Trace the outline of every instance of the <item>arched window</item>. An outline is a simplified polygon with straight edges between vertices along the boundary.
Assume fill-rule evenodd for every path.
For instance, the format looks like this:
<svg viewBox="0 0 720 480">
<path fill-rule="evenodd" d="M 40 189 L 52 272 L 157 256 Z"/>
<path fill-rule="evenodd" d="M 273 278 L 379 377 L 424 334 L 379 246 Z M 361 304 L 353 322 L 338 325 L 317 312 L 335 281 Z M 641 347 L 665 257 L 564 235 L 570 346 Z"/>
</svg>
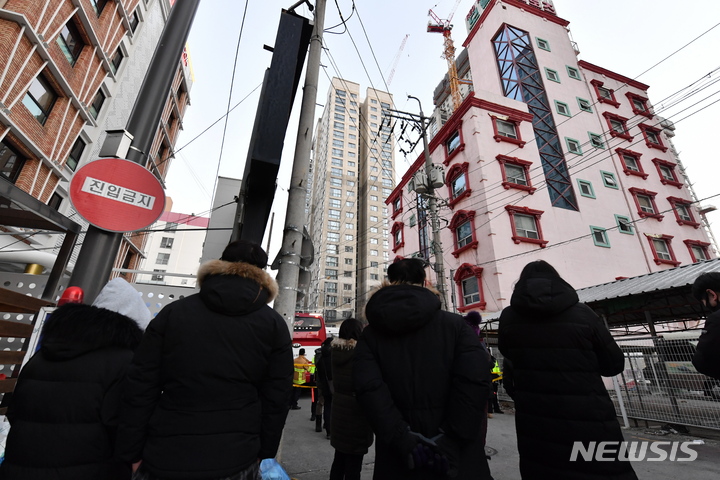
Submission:
<svg viewBox="0 0 720 480">
<path fill-rule="evenodd" d="M 456 258 L 463 252 L 470 249 L 476 249 L 478 245 L 476 237 L 475 226 L 474 221 L 475 211 L 459 210 L 453 217 L 449 225 L 449 229 L 453 232 L 453 236 L 454 250 L 451 254 Z"/>
<path fill-rule="evenodd" d="M 483 268 L 465 263 L 459 267 L 454 276 L 460 304 L 457 311 L 464 312 L 473 309 L 479 309 L 484 310 L 486 306 L 482 284 L 482 276 Z"/>
</svg>

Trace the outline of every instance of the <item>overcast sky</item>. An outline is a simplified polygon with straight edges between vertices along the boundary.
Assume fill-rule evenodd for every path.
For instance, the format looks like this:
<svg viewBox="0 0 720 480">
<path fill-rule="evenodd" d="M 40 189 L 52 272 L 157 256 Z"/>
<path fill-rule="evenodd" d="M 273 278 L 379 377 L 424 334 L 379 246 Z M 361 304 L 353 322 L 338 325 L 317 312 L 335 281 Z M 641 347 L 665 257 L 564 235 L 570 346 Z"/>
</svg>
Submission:
<svg viewBox="0 0 720 480">
<path fill-rule="evenodd" d="M 241 0 L 208 0 L 201 2 L 188 42 L 195 82 L 190 93 L 191 101 L 176 148 L 180 149 L 167 178 L 168 194 L 173 199 L 175 212 L 208 216 L 216 175 L 239 178 L 243 173 L 262 77 L 271 60 L 271 53 L 263 49 L 263 45 L 273 46 L 281 9 L 293 5 L 293 1 L 262 0 L 248 2 L 233 81 L 233 70 L 246 2 Z M 683 3 L 672 0 L 625 0 L 620 11 L 619 3 L 599 0 L 554 0 L 557 15 L 569 21 L 572 38 L 578 43 L 581 59 L 650 85 L 649 97 L 657 112 L 667 97 L 703 78 L 720 80 L 720 58 L 717 47 L 720 43 L 720 1 L 704 0 Z M 426 114 L 432 111 L 432 92 L 448 68 L 442 56 L 442 35 L 427 33 L 428 11 L 431 7 L 440 18 L 448 18 L 455 5 L 453 38 L 459 50 L 467 35 L 464 19 L 475 0 L 357 0 L 354 14 L 352 0 L 336 0 L 348 28 L 338 27 L 325 34 L 326 53 L 322 57 L 316 119 L 321 113 L 331 78 L 336 75 L 359 83 L 363 92 L 370 86 L 393 93 L 397 109 L 415 111 L 417 102 L 407 102 L 407 94 L 421 98 Z M 714 145 L 720 111 L 720 83 L 703 90 L 660 114 L 676 122 L 676 135 L 673 140 L 700 199 L 720 194 L 719 148 Z M 274 209 L 276 216 L 270 255 L 273 259 L 279 248 L 297 127 L 297 117 L 301 95 L 299 91 L 287 134 Z M 334 0 L 327 3 L 326 28 L 342 23 Z M 404 159 L 399 154 L 395 173 L 399 179 L 415 158 Z M 720 241 L 720 211 L 708 215 L 716 236 Z M 225 114 L 229 106 L 236 107 L 229 115 L 226 128 L 223 119 L 196 140 L 192 140 Z M 405 35 L 409 36 L 396 65 L 395 61 Z M 720 206 L 720 196 L 701 202 Z M 312 15 L 304 5 L 297 12 L 306 16 Z M 388 86 L 389 75 L 395 64 L 395 73 Z M 689 46 L 681 48 L 706 32 Z"/>
</svg>

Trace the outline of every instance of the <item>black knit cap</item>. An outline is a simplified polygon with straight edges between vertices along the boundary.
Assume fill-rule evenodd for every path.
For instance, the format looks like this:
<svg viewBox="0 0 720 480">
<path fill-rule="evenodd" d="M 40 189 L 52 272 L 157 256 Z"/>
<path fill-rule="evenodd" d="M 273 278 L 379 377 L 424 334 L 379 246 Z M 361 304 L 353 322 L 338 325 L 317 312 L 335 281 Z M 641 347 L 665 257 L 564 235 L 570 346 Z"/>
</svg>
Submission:
<svg viewBox="0 0 720 480">
<path fill-rule="evenodd" d="M 262 269 L 267 267 L 268 256 L 261 246 L 255 243 L 243 240 L 238 240 L 228 244 L 224 250 L 220 259 L 224 261 L 233 262 L 241 262 L 250 264 Z"/>
</svg>

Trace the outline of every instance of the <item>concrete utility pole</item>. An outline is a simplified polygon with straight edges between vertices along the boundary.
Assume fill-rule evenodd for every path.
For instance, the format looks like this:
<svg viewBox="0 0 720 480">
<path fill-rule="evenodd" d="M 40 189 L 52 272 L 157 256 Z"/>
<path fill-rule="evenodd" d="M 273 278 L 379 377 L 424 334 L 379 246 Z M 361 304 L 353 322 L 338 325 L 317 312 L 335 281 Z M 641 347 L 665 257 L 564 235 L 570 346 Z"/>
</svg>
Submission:
<svg viewBox="0 0 720 480">
<path fill-rule="evenodd" d="M 425 164 L 425 172 L 427 179 L 426 193 L 419 194 L 427 197 L 430 211 L 429 213 L 433 237 L 432 244 L 432 253 L 435 258 L 434 268 L 436 275 L 436 287 L 441 295 L 442 308 L 447 310 L 447 297 L 445 287 L 443 252 L 437 210 L 437 204 L 432 179 L 433 164 L 430 156 L 429 145 L 427 138 L 427 129 L 429 125 L 429 118 L 424 116 L 420 100 L 416 97 L 408 95 L 408 98 L 414 99 L 418 102 L 420 111 L 419 115 L 402 111 L 390 109 L 383 112 L 386 116 L 402 120 L 406 122 L 411 122 L 419 125 L 424 148 Z M 420 140 L 413 142 L 410 150 L 412 151 Z M 400 136 L 404 134 L 405 128 L 404 126 Z"/>
<path fill-rule="evenodd" d="M 309 168 L 313 137 L 315 113 L 326 4 L 326 0 L 317 0 L 315 6 L 315 24 L 310 43 L 303 95 L 288 200 L 282 246 L 279 256 L 280 261 L 277 278 L 279 293 L 274 303 L 274 309 L 285 319 L 292 336 L 295 309 L 297 297 L 303 235 L 303 227 L 306 222 L 305 204 L 307 191 L 307 176 Z"/>
<path fill-rule="evenodd" d="M 164 28 L 126 126 L 126 130 L 133 139 L 128 152 L 124 152 L 127 159 L 146 166 L 150 149 L 161 118 L 163 108 L 171 87 L 173 78 L 190 30 L 200 0 L 184 0 L 175 3 Z M 83 289 L 86 303 L 91 303 L 109 279 L 122 239 L 123 234 L 106 231 L 90 225 L 83 241 L 79 255 L 68 286 L 77 286 Z"/>
<path fill-rule="evenodd" d="M 430 217 L 433 236 L 433 253 L 435 257 L 436 287 L 441 295 L 442 308 L 447 309 L 447 300 L 445 287 L 443 252 L 440 234 L 439 219 L 438 219 L 436 199 L 434 194 L 435 190 L 430 180 L 433 167 L 429 149 L 429 145 L 427 137 L 427 129 L 429 125 L 429 118 L 425 117 L 422 108 L 421 101 L 416 97 L 408 95 L 408 98 L 415 99 L 419 105 L 419 112 L 425 160 L 425 172 L 428 179 L 427 194 L 430 211 Z"/>
</svg>

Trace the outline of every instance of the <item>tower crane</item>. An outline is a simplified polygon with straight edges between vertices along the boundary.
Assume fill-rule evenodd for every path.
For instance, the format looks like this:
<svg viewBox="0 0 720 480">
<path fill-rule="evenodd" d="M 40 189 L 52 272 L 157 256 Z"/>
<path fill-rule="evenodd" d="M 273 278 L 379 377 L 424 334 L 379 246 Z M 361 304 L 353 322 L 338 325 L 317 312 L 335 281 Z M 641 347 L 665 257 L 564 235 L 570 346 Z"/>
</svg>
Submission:
<svg viewBox="0 0 720 480">
<path fill-rule="evenodd" d="M 451 23 L 452 18 L 461 0 L 457 0 L 447 20 L 440 19 L 431 8 L 428 13 L 432 20 L 428 24 L 427 31 L 433 33 L 442 33 L 444 40 L 444 51 L 442 57 L 445 58 L 448 64 L 448 77 L 450 85 L 450 91 L 452 102 L 452 113 L 459 107 L 462 102 L 462 98 L 459 87 L 459 83 L 456 64 L 455 63 L 455 49 L 451 34 L 453 26 Z"/>
<path fill-rule="evenodd" d="M 388 78 L 387 84 L 390 85 L 394 76 L 396 68 L 399 62 L 402 53 L 406 44 L 409 34 L 406 34 L 402 41 L 398 51 L 393 60 Z"/>
</svg>

